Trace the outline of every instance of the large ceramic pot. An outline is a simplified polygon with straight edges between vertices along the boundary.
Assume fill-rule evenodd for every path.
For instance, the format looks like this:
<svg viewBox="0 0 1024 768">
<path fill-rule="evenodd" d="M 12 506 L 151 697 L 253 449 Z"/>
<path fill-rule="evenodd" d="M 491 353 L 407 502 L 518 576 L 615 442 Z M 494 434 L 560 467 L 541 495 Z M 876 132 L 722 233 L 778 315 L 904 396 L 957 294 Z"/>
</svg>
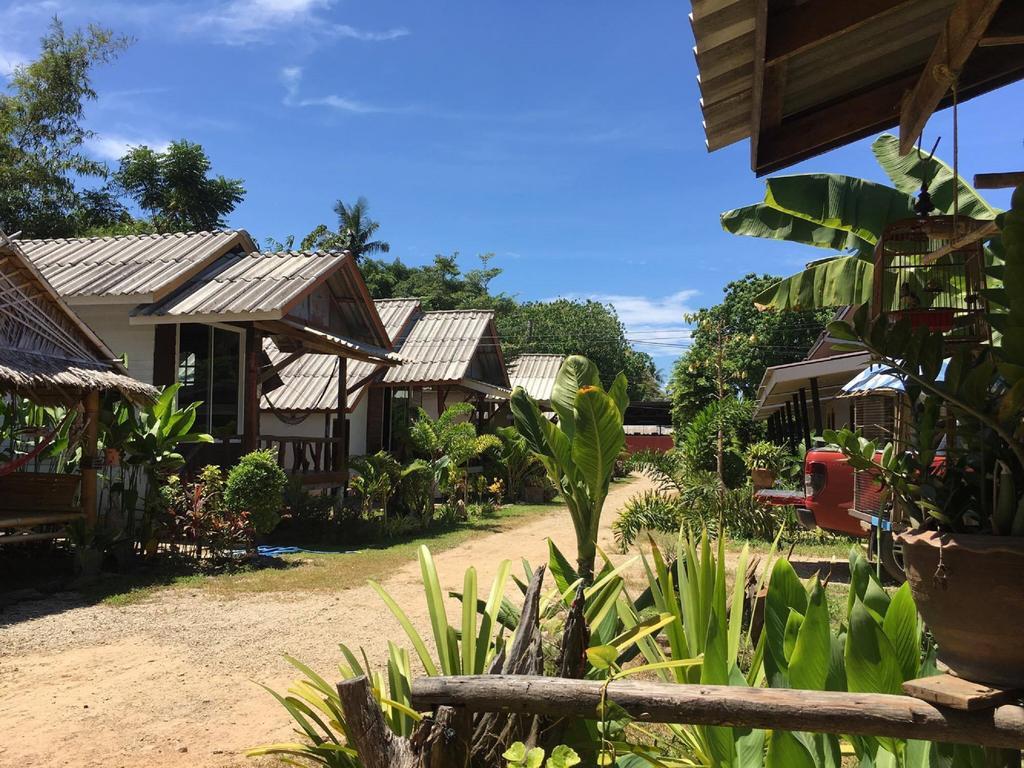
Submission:
<svg viewBox="0 0 1024 768">
<path fill-rule="evenodd" d="M 926 531 L 904 533 L 898 537 L 903 553 L 904 569 L 919 611 L 937 641 L 939 658 L 958 676 L 971 681 L 1005 687 L 1024 688 L 1024 593 L 1021 588 L 1021 575 L 1024 571 L 1024 538 L 939 533 Z"/>
<path fill-rule="evenodd" d="M 755 489 L 769 489 L 775 486 L 776 474 L 773 470 L 762 468 L 753 468 L 751 471 L 752 484 Z"/>
</svg>

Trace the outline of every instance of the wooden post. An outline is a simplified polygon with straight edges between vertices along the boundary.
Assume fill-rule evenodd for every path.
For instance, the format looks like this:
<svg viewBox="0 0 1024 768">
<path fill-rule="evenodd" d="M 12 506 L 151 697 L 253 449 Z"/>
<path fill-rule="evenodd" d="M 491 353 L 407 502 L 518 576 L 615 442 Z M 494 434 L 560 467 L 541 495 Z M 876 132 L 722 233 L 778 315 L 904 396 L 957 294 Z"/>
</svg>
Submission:
<svg viewBox="0 0 1024 768">
<path fill-rule="evenodd" d="M 810 379 L 812 402 L 816 434 L 821 435 L 824 430 L 823 414 L 817 376 Z"/>
<path fill-rule="evenodd" d="M 803 433 L 803 438 L 805 445 L 808 449 L 811 447 L 811 433 L 806 392 L 805 388 L 799 388 L 799 403 L 801 418 L 801 422 Z"/>
<path fill-rule="evenodd" d="M 242 445 L 243 453 L 248 453 L 258 449 L 260 436 L 260 386 L 259 382 L 260 370 L 260 354 L 262 343 L 262 334 L 251 325 L 246 328 L 245 343 L 245 375 L 243 389 L 243 420 L 244 420 Z"/>
<path fill-rule="evenodd" d="M 791 449 L 795 450 L 796 445 L 793 422 L 792 403 L 788 400 L 784 402 L 783 417 L 783 424 L 787 442 L 789 443 Z"/>
<path fill-rule="evenodd" d="M 343 474 L 342 489 L 347 488 L 347 477 L 348 455 L 346 413 L 347 415 L 347 358 L 338 356 L 338 365 L 337 409 L 333 433 L 336 440 L 341 440 L 334 444 L 334 452 L 332 458 L 332 470 Z"/>
<path fill-rule="evenodd" d="M 83 402 L 84 406 L 85 429 L 81 465 L 81 504 L 87 525 L 94 526 L 97 520 L 97 470 L 94 465 L 98 452 L 99 393 L 97 389 L 87 392 Z"/>
<path fill-rule="evenodd" d="M 936 706 L 912 697 L 881 694 L 626 681 L 608 683 L 606 697 L 639 721 L 742 727 L 915 739 L 1016 749 L 1024 748 L 1024 707 L 1009 704 L 973 713 Z M 412 683 L 411 707 L 421 711 L 444 704 L 465 707 L 471 711 L 537 714 L 545 716 L 595 718 L 605 689 L 605 682 L 544 677 L 487 675 L 483 676 L 419 678 Z"/>
</svg>

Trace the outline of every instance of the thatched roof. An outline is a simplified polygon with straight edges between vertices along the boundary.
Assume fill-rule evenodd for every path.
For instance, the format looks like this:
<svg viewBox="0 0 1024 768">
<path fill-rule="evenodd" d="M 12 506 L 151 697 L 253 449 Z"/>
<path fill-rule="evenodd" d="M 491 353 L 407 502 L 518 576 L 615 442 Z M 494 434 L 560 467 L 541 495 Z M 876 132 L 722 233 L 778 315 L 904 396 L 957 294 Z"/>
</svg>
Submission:
<svg viewBox="0 0 1024 768">
<path fill-rule="evenodd" d="M 108 348 L 64 302 L 28 259 L 17 244 L 0 231 L 0 390 L 14 391 L 37 402 L 74 404 L 90 390 L 115 390 L 135 402 L 151 400 L 157 392 L 154 388 L 130 377 Z"/>
</svg>

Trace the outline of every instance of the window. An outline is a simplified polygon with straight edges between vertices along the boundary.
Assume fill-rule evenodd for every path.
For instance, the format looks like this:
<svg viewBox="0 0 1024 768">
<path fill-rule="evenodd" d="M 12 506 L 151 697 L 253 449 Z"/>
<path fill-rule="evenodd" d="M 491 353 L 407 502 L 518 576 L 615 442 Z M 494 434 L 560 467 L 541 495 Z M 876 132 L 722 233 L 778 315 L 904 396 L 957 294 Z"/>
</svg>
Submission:
<svg viewBox="0 0 1024 768">
<path fill-rule="evenodd" d="M 226 328 L 199 324 L 183 324 L 179 326 L 177 380 L 181 385 L 178 395 L 179 405 L 201 402 L 197 411 L 197 427 L 218 436 L 237 435 L 239 426 L 238 415 L 241 400 L 241 387 L 240 365 L 242 349 L 242 332 Z"/>
</svg>

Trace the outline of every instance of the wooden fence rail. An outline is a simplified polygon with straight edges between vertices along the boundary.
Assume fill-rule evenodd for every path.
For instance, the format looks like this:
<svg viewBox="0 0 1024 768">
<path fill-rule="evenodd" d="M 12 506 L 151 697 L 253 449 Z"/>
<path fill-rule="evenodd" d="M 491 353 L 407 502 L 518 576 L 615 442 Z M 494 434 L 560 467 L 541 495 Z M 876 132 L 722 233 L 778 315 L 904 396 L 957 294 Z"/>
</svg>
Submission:
<svg viewBox="0 0 1024 768">
<path fill-rule="evenodd" d="M 1010 705 L 970 712 L 938 707 L 910 696 L 677 684 L 618 680 L 608 685 L 607 696 L 637 720 L 666 723 L 747 727 L 926 740 L 1016 749 L 1024 749 L 1024 706 Z M 503 675 L 419 678 L 412 685 L 412 706 L 421 712 L 443 706 L 462 708 L 469 712 L 501 712 L 547 716 L 596 718 L 603 687 L 602 682 L 543 677 Z"/>
</svg>

